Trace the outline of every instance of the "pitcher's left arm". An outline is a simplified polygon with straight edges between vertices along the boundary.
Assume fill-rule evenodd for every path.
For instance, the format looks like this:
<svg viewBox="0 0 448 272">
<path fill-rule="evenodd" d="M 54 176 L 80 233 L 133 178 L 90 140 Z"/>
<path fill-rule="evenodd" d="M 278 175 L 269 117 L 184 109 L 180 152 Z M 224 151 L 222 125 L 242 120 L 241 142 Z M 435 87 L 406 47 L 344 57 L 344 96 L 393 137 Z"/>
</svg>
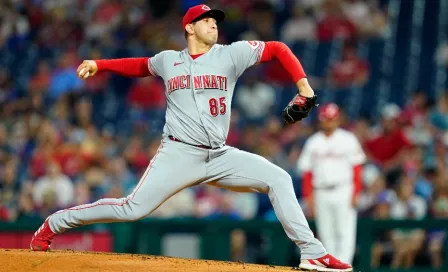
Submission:
<svg viewBox="0 0 448 272">
<path fill-rule="evenodd" d="M 301 120 L 302 119 L 307 117 L 309 113 L 314 107 L 318 106 L 317 101 L 317 97 L 309 84 L 304 70 L 300 62 L 287 45 L 281 42 L 275 41 L 265 42 L 265 46 L 260 61 L 261 63 L 270 61 L 276 59 L 290 75 L 298 90 L 297 94 L 295 96 L 283 111 L 282 116 L 285 122 L 291 124 Z"/>
</svg>

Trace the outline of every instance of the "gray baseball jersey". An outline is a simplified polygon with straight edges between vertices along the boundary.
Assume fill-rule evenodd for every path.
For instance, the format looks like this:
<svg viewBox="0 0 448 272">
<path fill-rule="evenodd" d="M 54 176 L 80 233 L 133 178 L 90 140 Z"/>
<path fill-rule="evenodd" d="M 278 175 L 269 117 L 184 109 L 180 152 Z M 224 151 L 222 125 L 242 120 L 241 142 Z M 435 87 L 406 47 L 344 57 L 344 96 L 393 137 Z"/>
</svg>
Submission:
<svg viewBox="0 0 448 272">
<path fill-rule="evenodd" d="M 118 199 L 101 199 L 93 203 L 58 211 L 49 217 L 49 226 L 54 233 L 61 233 L 68 229 L 84 225 L 103 222 L 133 221 L 148 215 L 170 197 L 184 188 L 201 184 L 217 186 L 240 192 L 259 192 L 268 194 L 276 214 L 289 238 L 300 247 L 302 259 L 319 258 L 327 254 L 322 244 L 314 236 L 295 196 L 291 177 L 287 172 L 260 156 L 243 151 L 236 148 L 224 145 L 229 129 L 231 102 L 236 81 L 247 68 L 259 62 L 265 46 L 264 42 L 253 42 L 241 41 L 227 46 L 215 45 L 206 53 L 193 60 L 186 49 L 182 51 L 164 51 L 149 59 L 148 69 L 155 76 L 160 76 L 164 79 L 168 103 L 162 142 L 157 153 L 152 160 L 133 192 L 126 197 Z M 172 136 L 183 142 L 173 141 L 167 136 Z M 208 146 L 213 149 L 195 146 L 197 145 Z"/>
<path fill-rule="evenodd" d="M 266 43 L 255 41 L 242 41 L 226 45 L 215 44 L 208 52 L 193 60 L 187 49 L 179 52 L 170 50 L 162 52 L 149 59 L 148 64 L 149 69 L 153 75 L 161 76 L 165 82 L 167 102 L 166 123 L 164 130 L 164 135 L 171 135 L 187 143 L 215 147 L 222 146 L 225 142 L 229 129 L 231 109 L 231 102 L 235 85 L 237 80 L 247 68 L 259 62 Z"/>
</svg>

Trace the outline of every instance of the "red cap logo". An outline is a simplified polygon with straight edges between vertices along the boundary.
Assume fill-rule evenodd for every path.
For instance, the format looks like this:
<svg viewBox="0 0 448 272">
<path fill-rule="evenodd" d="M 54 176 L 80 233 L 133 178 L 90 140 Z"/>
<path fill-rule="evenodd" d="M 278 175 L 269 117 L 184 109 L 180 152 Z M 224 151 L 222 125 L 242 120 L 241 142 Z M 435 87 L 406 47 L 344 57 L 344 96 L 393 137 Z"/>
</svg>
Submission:
<svg viewBox="0 0 448 272">
<path fill-rule="evenodd" d="M 322 120 L 333 119 L 339 116 L 340 114 L 339 108 L 336 104 L 332 103 L 328 104 L 327 104 L 319 108 L 319 119 Z"/>
</svg>

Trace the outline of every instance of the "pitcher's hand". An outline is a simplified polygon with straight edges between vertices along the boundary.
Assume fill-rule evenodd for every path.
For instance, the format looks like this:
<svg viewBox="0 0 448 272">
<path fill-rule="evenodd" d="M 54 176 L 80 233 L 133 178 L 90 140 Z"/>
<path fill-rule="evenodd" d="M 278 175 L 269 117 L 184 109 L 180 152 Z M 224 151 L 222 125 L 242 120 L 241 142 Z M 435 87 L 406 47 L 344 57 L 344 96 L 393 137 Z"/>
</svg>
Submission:
<svg viewBox="0 0 448 272">
<path fill-rule="evenodd" d="M 87 79 L 87 78 L 95 75 L 98 70 L 98 67 L 95 61 L 93 60 L 84 60 L 78 67 L 76 72 L 78 77 L 81 79 Z"/>
</svg>

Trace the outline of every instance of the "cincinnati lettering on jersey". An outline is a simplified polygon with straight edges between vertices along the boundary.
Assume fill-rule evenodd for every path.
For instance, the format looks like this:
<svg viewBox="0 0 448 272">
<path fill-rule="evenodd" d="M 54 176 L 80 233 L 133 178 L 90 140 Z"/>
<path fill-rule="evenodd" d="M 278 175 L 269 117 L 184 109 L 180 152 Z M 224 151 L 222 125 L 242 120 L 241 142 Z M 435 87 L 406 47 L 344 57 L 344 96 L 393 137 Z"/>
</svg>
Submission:
<svg viewBox="0 0 448 272">
<path fill-rule="evenodd" d="M 217 89 L 227 91 L 227 77 L 223 76 L 213 75 L 202 75 L 198 76 L 193 76 L 193 83 L 194 89 Z M 177 90 L 182 89 L 191 89 L 191 76 L 187 75 L 180 75 L 169 79 L 167 83 L 168 95 Z"/>
</svg>

